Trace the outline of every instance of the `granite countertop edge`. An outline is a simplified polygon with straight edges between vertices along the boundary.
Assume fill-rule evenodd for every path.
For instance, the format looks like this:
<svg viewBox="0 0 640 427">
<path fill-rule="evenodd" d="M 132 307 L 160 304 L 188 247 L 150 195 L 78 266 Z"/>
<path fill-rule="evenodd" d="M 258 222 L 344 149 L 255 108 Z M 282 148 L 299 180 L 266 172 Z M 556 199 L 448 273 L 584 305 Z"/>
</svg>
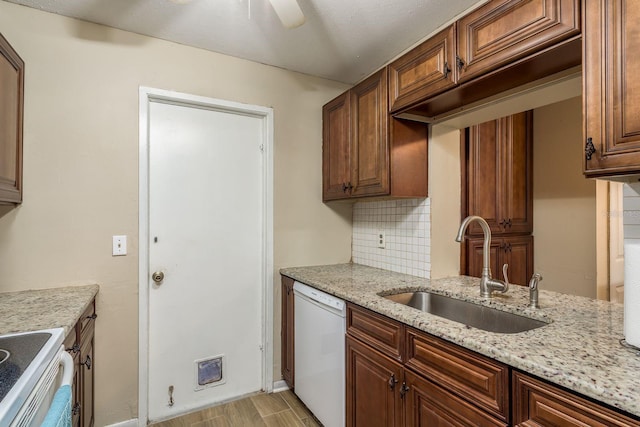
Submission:
<svg viewBox="0 0 640 427">
<path fill-rule="evenodd" d="M 0 293 L 0 335 L 46 329 L 63 328 L 65 336 L 70 333 L 82 314 L 96 296 L 99 290 L 99 284 L 87 284 L 83 285 Z"/>
<path fill-rule="evenodd" d="M 623 337 L 623 306 L 620 304 L 540 290 L 540 309 L 528 308 L 528 287 L 512 286 L 506 295 L 498 294 L 490 300 L 479 298 L 479 279 L 466 276 L 456 276 L 432 280 L 355 264 L 330 265 L 284 268 L 280 270 L 281 274 L 353 303 L 464 347 L 633 415 L 640 418 L 640 376 L 634 374 L 640 371 L 640 352 L 621 347 L 620 341 Z M 414 290 L 427 290 L 551 323 L 544 327 L 515 334 L 490 333 L 432 315 L 385 299 L 381 295 Z"/>
</svg>

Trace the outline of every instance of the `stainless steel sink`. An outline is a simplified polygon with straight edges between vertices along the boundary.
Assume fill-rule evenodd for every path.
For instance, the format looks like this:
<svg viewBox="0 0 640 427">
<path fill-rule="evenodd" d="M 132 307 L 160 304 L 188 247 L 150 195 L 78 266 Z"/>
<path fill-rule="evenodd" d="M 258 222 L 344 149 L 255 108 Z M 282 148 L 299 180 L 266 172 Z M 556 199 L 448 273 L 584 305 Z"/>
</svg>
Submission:
<svg viewBox="0 0 640 427">
<path fill-rule="evenodd" d="M 486 331 L 498 333 L 517 333 L 541 327 L 548 324 L 542 321 L 521 316 L 507 312 L 428 292 L 410 292 L 383 296 L 392 301 L 418 309 L 428 313 Z"/>
</svg>

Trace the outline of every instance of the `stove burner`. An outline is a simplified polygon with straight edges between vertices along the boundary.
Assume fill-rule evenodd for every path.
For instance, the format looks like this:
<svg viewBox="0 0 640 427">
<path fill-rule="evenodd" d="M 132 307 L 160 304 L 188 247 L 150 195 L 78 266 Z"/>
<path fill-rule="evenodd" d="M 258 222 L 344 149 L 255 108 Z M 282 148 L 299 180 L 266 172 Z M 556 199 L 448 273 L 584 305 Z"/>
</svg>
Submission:
<svg viewBox="0 0 640 427">
<path fill-rule="evenodd" d="M 0 364 L 4 363 L 10 356 L 10 352 L 6 350 L 2 349 L 0 349 Z"/>
</svg>

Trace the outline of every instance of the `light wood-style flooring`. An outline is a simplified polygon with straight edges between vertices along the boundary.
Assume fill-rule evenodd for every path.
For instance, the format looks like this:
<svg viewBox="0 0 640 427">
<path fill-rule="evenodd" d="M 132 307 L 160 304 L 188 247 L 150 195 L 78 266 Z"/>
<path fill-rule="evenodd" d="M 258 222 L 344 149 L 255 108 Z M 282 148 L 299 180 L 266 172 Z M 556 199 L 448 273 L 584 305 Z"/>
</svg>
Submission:
<svg viewBox="0 0 640 427">
<path fill-rule="evenodd" d="M 255 426 L 274 427 L 303 427 L 308 426 L 321 427 L 320 423 L 314 418 L 308 410 L 291 391 L 287 390 L 282 392 L 270 394 L 260 394 L 206 409 L 173 419 L 154 424 L 153 427 L 251 427 Z"/>
</svg>

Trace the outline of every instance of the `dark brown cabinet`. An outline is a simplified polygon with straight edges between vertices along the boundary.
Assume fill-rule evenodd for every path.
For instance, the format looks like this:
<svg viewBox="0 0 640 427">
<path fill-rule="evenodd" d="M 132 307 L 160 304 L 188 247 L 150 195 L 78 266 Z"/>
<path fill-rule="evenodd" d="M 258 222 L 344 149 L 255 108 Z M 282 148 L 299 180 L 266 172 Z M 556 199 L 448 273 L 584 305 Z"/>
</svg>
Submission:
<svg viewBox="0 0 640 427">
<path fill-rule="evenodd" d="M 580 17 L 579 0 L 492 0 L 464 17 L 457 22 L 458 57 L 457 61 L 459 82 L 464 82 L 486 73 L 557 43 L 572 36 L 580 34 Z"/>
<path fill-rule="evenodd" d="M 403 369 L 400 363 L 374 350 L 348 335 L 346 341 L 347 364 L 346 371 L 347 378 L 346 383 L 347 427 L 402 427 L 403 406 L 399 391 L 403 386 Z"/>
<path fill-rule="evenodd" d="M 410 51 L 389 65 L 389 86 L 390 112 L 408 118 L 419 116 L 428 121 L 436 120 L 438 116 L 500 93 L 579 65 L 581 61 L 580 44 L 580 0 L 492 0 L 460 19 L 455 23 Z"/>
<path fill-rule="evenodd" d="M 513 372 L 513 426 L 558 426 L 567 427 L 590 426 L 601 426 L 620 427 L 640 426 L 640 421 L 625 416 L 591 401 L 575 395 L 548 383 L 519 372 Z"/>
<path fill-rule="evenodd" d="M 293 288 L 294 280 L 286 276 L 282 276 L 281 315 L 281 372 L 284 380 L 292 390 L 294 387 L 294 297 Z"/>
<path fill-rule="evenodd" d="M 473 425 L 484 426 L 506 426 L 509 418 L 509 396 L 508 392 L 509 370 L 506 366 L 380 315 L 352 304 L 347 304 L 347 382 L 347 426 L 427 426 L 440 425 L 463 426 Z"/>
<path fill-rule="evenodd" d="M 533 162 L 532 143 L 533 137 L 532 110 L 479 124 L 466 129 L 463 136 L 462 146 L 462 216 L 475 215 L 483 217 L 488 223 L 492 233 L 490 265 L 494 277 L 502 278 L 502 265 L 509 264 L 508 274 L 511 283 L 526 285 L 533 272 L 533 209 Z M 483 231 L 477 223 L 472 223 L 468 228 L 466 241 L 462 248 L 461 272 L 468 275 L 480 277 L 483 265 Z"/>
<path fill-rule="evenodd" d="M 22 147 L 24 92 L 24 62 L 3 36 L 0 33 L 0 204 L 18 204 L 22 202 Z"/>
<path fill-rule="evenodd" d="M 638 23 L 640 19 L 640 2 L 632 0 L 584 0 L 583 5 L 583 105 L 585 149 L 584 158 L 584 174 L 589 177 L 640 174 L 640 84 L 640 80 L 634 77 L 640 66 L 640 59 L 637 54 L 640 49 L 640 38 L 638 34 Z"/>
<path fill-rule="evenodd" d="M 533 236 L 529 235 L 522 236 L 512 236 L 492 237 L 490 252 L 490 266 L 493 277 L 503 279 L 502 275 L 503 265 L 508 264 L 508 275 L 510 283 L 524 286 L 528 284 L 529 280 L 533 274 L 533 260 L 534 256 L 533 247 Z M 466 249 L 466 274 L 470 276 L 479 277 L 481 276 L 483 265 L 483 238 L 468 238 L 465 243 Z"/>
<path fill-rule="evenodd" d="M 427 124 L 396 119 L 388 115 L 387 82 L 387 72 L 385 68 L 323 106 L 323 201 L 380 196 L 405 197 L 427 197 Z"/>
<path fill-rule="evenodd" d="M 389 89 L 390 111 L 396 111 L 455 86 L 457 70 L 455 64 L 456 49 L 455 42 L 455 23 L 426 41 L 389 65 Z"/>
<path fill-rule="evenodd" d="M 72 387 L 72 427 L 92 427 L 94 423 L 94 402 L 95 380 L 94 354 L 95 340 L 95 320 L 97 316 L 95 310 L 95 299 L 85 311 L 74 328 L 65 339 L 65 348 L 72 356 L 74 360 L 74 375 Z"/>
<path fill-rule="evenodd" d="M 532 110 L 479 124 L 466 129 L 465 157 L 463 162 L 466 179 L 464 183 L 463 205 L 467 215 L 479 215 L 487 221 L 493 233 L 523 234 L 533 232 L 533 204 L 532 185 L 533 181 L 532 142 L 533 137 Z M 482 236 L 482 231 L 478 223 L 472 223 L 468 229 L 470 235 Z"/>
</svg>

